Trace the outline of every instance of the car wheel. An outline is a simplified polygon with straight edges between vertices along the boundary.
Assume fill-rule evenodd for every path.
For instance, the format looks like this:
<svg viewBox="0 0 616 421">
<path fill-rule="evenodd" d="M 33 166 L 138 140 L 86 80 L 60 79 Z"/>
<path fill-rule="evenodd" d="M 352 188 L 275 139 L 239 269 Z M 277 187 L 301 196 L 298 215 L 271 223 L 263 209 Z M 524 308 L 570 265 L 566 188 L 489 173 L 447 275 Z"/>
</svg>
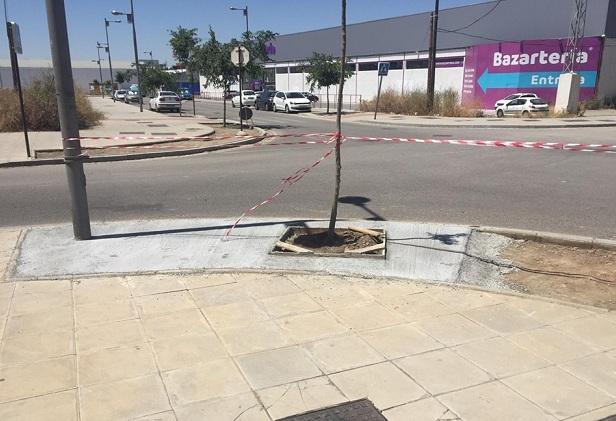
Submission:
<svg viewBox="0 0 616 421">
<path fill-rule="evenodd" d="M 285 105 L 285 113 L 289 114 L 290 112 L 289 106 L 287 105 Z"/>
<path fill-rule="evenodd" d="M 231 102 L 232 108 L 236 108 L 236 106 L 234 102 L 232 100 Z"/>
<path fill-rule="evenodd" d="M 273 112 L 276 113 L 277 113 L 278 110 L 276 105 L 274 103 L 273 106 Z"/>
<path fill-rule="evenodd" d="M 525 110 L 525 111 L 522 112 L 522 117 L 525 118 L 529 118 L 530 116 L 530 112 Z"/>
<path fill-rule="evenodd" d="M 503 110 L 499 110 L 501 109 L 497 110 L 496 114 L 498 118 L 502 118 L 504 117 L 504 113 Z"/>
</svg>

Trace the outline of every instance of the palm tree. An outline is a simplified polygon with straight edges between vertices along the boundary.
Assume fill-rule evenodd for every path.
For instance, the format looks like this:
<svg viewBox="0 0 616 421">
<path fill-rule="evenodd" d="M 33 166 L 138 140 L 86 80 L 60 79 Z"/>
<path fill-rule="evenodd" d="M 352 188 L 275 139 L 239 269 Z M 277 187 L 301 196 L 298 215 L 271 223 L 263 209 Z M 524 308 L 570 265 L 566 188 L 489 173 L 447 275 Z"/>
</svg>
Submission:
<svg viewBox="0 0 616 421">
<path fill-rule="evenodd" d="M 341 118 L 343 98 L 343 89 L 345 78 L 346 54 L 346 0 L 342 0 L 341 11 L 342 53 L 340 63 L 341 68 L 338 95 L 336 125 L 337 129 L 336 136 L 335 157 L 336 163 L 335 186 L 334 198 L 331 211 L 328 232 L 328 237 L 331 241 L 336 237 L 335 228 L 337 217 L 339 195 L 340 191 L 341 175 L 341 159 L 340 155 L 341 137 Z"/>
</svg>

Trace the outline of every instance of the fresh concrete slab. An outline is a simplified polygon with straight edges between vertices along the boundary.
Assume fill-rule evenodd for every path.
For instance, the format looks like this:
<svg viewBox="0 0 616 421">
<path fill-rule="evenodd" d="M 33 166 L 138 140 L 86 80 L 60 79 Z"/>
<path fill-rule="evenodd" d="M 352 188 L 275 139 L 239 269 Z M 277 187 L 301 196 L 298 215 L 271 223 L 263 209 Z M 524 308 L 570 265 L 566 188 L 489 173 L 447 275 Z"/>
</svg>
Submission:
<svg viewBox="0 0 616 421">
<path fill-rule="evenodd" d="M 383 260 L 360 258 L 339 258 L 304 256 L 275 256 L 269 254 L 275 242 L 288 226 L 325 227 L 327 221 L 279 219 L 246 219 L 225 239 L 224 234 L 233 221 L 229 219 L 194 219 L 93 223 L 94 239 L 86 241 L 74 241 L 70 225 L 31 228 L 24 236 L 10 277 L 16 279 L 77 276 L 84 275 L 182 270 L 239 269 L 310 271 L 361 276 L 398 278 L 453 282 L 457 279 L 470 228 L 462 226 L 402 222 L 342 221 L 338 226 L 358 225 L 386 229 L 388 234 L 387 258 Z"/>
</svg>

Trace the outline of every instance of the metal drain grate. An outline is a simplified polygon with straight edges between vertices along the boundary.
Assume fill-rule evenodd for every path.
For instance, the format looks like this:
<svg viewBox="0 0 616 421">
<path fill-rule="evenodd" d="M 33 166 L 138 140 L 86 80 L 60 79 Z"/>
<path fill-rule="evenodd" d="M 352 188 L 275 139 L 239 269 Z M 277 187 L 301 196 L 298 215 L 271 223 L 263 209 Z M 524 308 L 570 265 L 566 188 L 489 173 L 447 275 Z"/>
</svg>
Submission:
<svg viewBox="0 0 616 421">
<path fill-rule="evenodd" d="M 371 401 L 364 399 L 354 401 L 323 409 L 292 416 L 277 420 L 278 421 L 386 421 L 386 419 L 374 406 Z"/>
</svg>

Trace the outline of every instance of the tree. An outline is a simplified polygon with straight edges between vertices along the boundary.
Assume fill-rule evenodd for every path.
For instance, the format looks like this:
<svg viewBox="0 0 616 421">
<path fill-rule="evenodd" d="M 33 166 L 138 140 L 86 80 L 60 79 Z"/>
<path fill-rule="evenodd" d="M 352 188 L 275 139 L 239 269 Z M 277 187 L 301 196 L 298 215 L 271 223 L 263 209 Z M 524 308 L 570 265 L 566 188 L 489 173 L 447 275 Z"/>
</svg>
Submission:
<svg viewBox="0 0 616 421">
<path fill-rule="evenodd" d="M 333 239 L 336 237 L 335 228 L 337 218 L 338 204 L 341 180 L 341 159 L 340 155 L 341 135 L 341 120 L 343 96 L 343 91 L 345 79 L 346 59 L 346 0 L 342 0 L 341 9 L 341 41 L 342 45 L 341 50 L 341 59 L 339 65 L 339 84 L 336 123 L 337 130 L 336 135 L 335 155 L 336 165 L 335 185 L 334 198 L 330 215 L 330 220 L 328 230 L 328 238 Z"/>
<path fill-rule="evenodd" d="M 164 70 L 161 66 L 150 64 L 140 64 L 141 78 L 141 83 L 142 95 L 154 93 L 156 90 L 161 89 L 174 90 L 175 86 L 175 79 L 174 75 Z"/>
<path fill-rule="evenodd" d="M 230 43 L 234 46 L 241 45 L 248 49 L 250 56 L 249 62 L 244 66 L 245 74 L 256 78 L 262 76 L 264 71 L 264 63 L 271 61 L 266 52 L 266 43 L 278 36 L 278 33 L 267 30 L 261 30 L 256 32 L 244 32 L 241 41 L 234 39 L 232 39 Z"/>
<path fill-rule="evenodd" d="M 191 55 L 194 49 L 201 41 L 197 35 L 198 32 L 196 28 L 186 28 L 179 26 L 174 30 L 168 30 L 171 37 L 169 43 L 172 49 L 173 55 L 177 62 L 187 66 L 190 61 Z"/>
<path fill-rule="evenodd" d="M 194 57 L 195 67 L 205 79 L 205 89 L 210 85 L 223 90 L 223 125 L 226 126 L 226 95 L 229 90 L 230 85 L 236 81 L 238 72 L 237 68 L 231 61 L 231 51 L 233 47 L 231 43 L 225 44 L 218 41 L 212 28 L 210 26 L 209 31 L 209 39 L 204 43 L 195 48 Z"/>
<path fill-rule="evenodd" d="M 352 76 L 352 71 L 342 64 L 346 62 L 346 60 L 341 61 L 333 58 L 331 55 L 314 52 L 312 56 L 308 60 L 308 64 L 304 66 L 304 70 L 307 74 L 306 79 L 310 85 L 310 89 L 326 87 L 327 93 L 327 113 L 330 113 L 329 87 L 347 79 Z"/>
<path fill-rule="evenodd" d="M 115 81 L 120 85 L 130 81 L 133 77 L 134 73 L 132 69 L 128 69 L 124 71 L 117 71 L 115 75 Z"/>
</svg>

